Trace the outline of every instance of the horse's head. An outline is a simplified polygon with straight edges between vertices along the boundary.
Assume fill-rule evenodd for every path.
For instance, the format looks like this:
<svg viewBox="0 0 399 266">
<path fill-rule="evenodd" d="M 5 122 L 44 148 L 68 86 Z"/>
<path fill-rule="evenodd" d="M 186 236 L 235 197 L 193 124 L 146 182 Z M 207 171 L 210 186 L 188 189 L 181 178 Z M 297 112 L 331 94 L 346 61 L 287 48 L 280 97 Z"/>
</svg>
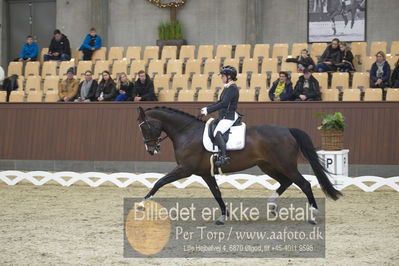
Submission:
<svg viewBox="0 0 399 266">
<path fill-rule="evenodd" d="M 139 115 L 138 117 L 139 127 L 142 133 L 144 139 L 144 143 L 147 151 L 151 156 L 160 152 L 160 142 L 164 139 L 160 138 L 160 136 L 162 131 L 161 127 L 161 123 L 157 120 L 150 120 L 146 115 L 144 111 L 141 107 L 138 107 L 138 111 Z"/>
</svg>

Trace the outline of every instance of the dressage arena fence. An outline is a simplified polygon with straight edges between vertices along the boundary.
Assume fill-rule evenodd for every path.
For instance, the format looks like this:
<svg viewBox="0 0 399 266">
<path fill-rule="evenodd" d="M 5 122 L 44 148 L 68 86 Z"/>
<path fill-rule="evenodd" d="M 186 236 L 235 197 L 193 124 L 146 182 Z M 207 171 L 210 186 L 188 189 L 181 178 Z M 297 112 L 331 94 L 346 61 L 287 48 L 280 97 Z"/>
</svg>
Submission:
<svg viewBox="0 0 399 266">
<path fill-rule="evenodd" d="M 15 185 L 23 181 L 30 181 L 33 185 L 42 186 L 49 182 L 54 181 L 60 185 L 68 187 L 80 181 L 85 183 L 91 187 L 98 187 L 107 182 L 112 183 L 118 187 L 124 188 L 137 182 L 151 189 L 156 181 L 163 177 L 165 174 L 157 173 L 146 173 L 142 174 L 124 173 L 114 173 L 110 174 L 97 172 L 88 172 L 84 173 L 70 172 L 57 172 L 35 171 L 28 172 L 14 171 L 2 171 L 0 174 L 0 180 L 8 185 Z M 366 192 L 372 192 L 384 186 L 389 187 L 399 193 L 399 176 L 387 178 L 372 176 L 351 177 L 334 175 L 329 177 L 338 190 L 342 190 L 349 186 L 353 185 Z M 216 176 L 218 185 L 228 184 L 240 190 L 246 189 L 253 185 L 260 185 L 270 190 L 276 190 L 280 185 L 270 177 L 266 175 L 231 174 L 233 175 L 220 175 Z M 170 183 L 177 188 L 185 188 L 196 183 L 208 187 L 200 176 L 193 175 L 188 178 Z M 315 176 L 309 175 L 303 175 L 310 182 L 312 187 L 319 187 L 319 184 Z"/>
</svg>

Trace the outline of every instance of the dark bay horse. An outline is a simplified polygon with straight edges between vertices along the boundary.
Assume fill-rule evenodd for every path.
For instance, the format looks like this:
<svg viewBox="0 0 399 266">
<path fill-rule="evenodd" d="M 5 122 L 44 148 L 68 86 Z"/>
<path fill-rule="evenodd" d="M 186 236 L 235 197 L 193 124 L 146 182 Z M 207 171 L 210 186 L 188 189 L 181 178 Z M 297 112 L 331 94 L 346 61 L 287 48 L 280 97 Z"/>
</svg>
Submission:
<svg viewBox="0 0 399 266">
<path fill-rule="evenodd" d="M 294 128 L 288 128 L 267 124 L 247 127 L 245 149 L 238 151 L 229 151 L 228 154 L 232 162 L 222 168 L 224 173 L 229 173 L 244 170 L 256 165 L 265 173 L 279 182 L 280 186 L 269 200 L 273 200 L 282 195 L 285 190 L 294 182 L 306 195 L 313 210 L 317 214 L 317 205 L 310 184 L 299 172 L 297 168 L 297 161 L 301 151 L 304 156 L 309 162 L 325 194 L 335 200 L 342 194 L 333 187 L 326 174 L 326 170 L 321 163 L 310 138 L 305 132 Z M 177 167 L 165 176 L 158 180 L 144 199 L 150 199 L 161 187 L 174 181 L 194 175 L 201 176 L 208 186 L 220 207 L 222 215 L 215 224 L 224 224 L 226 212 L 226 207 L 216 180 L 210 173 L 210 159 L 211 153 L 204 149 L 202 139 L 205 122 L 187 113 L 167 107 L 155 107 L 144 110 L 140 106 L 138 110 L 139 114 L 138 120 L 147 150 L 152 156 L 160 151 L 160 143 L 164 138 L 160 137 L 162 132 L 166 133 L 173 143 Z"/>
</svg>

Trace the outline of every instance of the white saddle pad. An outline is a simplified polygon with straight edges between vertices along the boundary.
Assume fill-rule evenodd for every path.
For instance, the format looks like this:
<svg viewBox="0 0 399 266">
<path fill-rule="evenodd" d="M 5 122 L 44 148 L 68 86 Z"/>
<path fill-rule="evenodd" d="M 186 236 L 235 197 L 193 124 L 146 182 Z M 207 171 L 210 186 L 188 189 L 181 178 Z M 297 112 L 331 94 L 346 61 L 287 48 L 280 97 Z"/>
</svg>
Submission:
<svg viewBox="0 0 399 266">
<path fill-rule="evenodd" d="M 245 145 L 245 142 L 246 124 L 242 122 L 240 126 L 235 126 L 230 128 L 230 133 L 228 142 L 226 144 L 226 149 L 229 150 L 240 150 L 244 149 Z M 210 152 L 217 152 L 219 151 L 218 146 L 214 146 L 210 138 L 208 133 L 209 131 L 209 127 L 210 123 L 214 120 L 214 118 L 210 118 L 207 122 L 203 133 L 203 144 L 205 149 Z"/>
</svg>

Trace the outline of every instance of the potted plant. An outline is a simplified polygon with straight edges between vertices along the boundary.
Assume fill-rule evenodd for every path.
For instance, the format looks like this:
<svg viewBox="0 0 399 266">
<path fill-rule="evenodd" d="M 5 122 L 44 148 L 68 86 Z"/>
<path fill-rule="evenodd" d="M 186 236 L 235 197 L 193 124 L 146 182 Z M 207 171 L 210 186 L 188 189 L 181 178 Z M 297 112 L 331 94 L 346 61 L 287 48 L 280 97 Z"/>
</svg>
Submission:
<svg viewBox="0 0 399 266">
<path fill-rule="evenodd" d="M 317 128 L 321 130 L 322 144 L 322 150 L 341 150 L 344 148 L 343 145 L 344 130 L 346 126 L 345 123 L 345 119 L 341 112 L 335 112 L 334 114 L 330 114 L 316 113 L 316 117 L 322 118 L 321 125 Z"/>
<path fill-rule="evenodd" d="M 158 36 L 157 45 L 161 47 L 166 46 L 176 46 L 180 47 L 180 46 L 185 44 L 185 40 L 183 38 L 183 34 L 182 25 L 176 20 L 168 22 L 161 22 L 159 26 L 158 27 Z"/>
</svg>

